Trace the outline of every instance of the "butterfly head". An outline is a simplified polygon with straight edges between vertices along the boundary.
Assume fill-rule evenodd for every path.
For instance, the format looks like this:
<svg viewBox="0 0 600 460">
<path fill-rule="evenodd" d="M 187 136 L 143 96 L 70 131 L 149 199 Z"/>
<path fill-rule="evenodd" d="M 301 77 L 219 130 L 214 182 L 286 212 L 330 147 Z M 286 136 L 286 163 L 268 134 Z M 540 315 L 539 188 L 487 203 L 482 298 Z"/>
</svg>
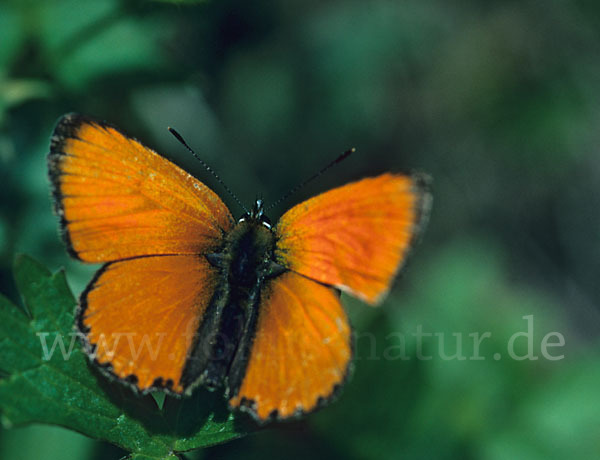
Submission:
<svg viewBox="0 0 600 460">
<path fill-rule="evenodd" d="M 272 225 L 270 219 L 265 215 L 264 210 L 264 203 L 262 199 L 257 199 L 254 204 L 251 210 L 243 215 L 237 222 L 254 221 L 259 223 L 271 230 Z"/>
</svg>

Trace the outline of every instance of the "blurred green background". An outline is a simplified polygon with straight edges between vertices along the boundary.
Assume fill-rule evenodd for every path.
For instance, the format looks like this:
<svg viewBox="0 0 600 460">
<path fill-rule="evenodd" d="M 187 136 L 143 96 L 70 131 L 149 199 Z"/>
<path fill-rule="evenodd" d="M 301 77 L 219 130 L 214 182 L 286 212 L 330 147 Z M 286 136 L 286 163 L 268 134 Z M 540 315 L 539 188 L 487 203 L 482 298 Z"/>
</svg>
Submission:
<svg viewBox="0 0 600 460">
<path fill-rule="evenodd" d="M 201 2 L 1 0 L 0 11 L 0 291 L 18 300 L 10 269 L 15 252 L 28 252 L 54 270 L 65 265 L 72 288 L 78 294 L 96 269 L 70 261 L 59 239 L 49 196 L 45 157 L 54 123 L 64 112 L 75 111 L 108 120 L 179 163 L 222 195 L 236 216 L 242 213 L 217 184 L 165 129 L 174 126 L 248 206 L 261 193 L 268 204 L 350 146 L 359 151 L 271 213 L 273 221 L 295 202 L 348 181 L 387 171 L 418 169 L 433 175 L 434 206 L 429 226 L 408 267 L 383 306 L 376 310 L 345 297 L 358 339 L 354 374 L 338 401 L 300 421 L 272 426 L 239 440 L 186 455 L 190 458 L 364 458 L 521 459 L 600 458 L 600 186 L 600 3 L 590 0 L 552 1 L 324 1 L 208 0 Z M 118 459 L 124 452 L 57 427 L 34 426 L 0 431 L 0 459 Z M 525 316 L 532 315 L 534 360 L 513 360 L 506 353 L 511 336 L 527 330 Z M 481 359 L 447 359 L 457 351 L 457 336 L 462 337 L 462 356 L 473 357 L 473 334 L 492 334 L 480 346 Z M 539 352 L 544 335 L 559 332 L 566 344 L 549 350 L 558 360 L 545 359 Z M 519 355 L 527 353 L 528 341 L 522 336 L 514 341 Z M 420 351 L 416 331 L 438 335 L 425 336 Z M 417 360 L 418 352 L 433 358 Z"/>
</svg>

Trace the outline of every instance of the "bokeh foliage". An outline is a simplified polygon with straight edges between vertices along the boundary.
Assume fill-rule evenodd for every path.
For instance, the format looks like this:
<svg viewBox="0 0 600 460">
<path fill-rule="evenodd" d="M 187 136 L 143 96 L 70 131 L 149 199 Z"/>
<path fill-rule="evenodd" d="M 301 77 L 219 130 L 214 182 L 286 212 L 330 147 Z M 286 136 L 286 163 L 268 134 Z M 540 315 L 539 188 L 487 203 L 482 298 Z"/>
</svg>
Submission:
<svg viewBox="0 0 600 460">
<path fill-rule="evenodd" d="M 264 456 L 374 458 L 596 458 L 600 453 L 600 345 L 600 286 L 597 281 L 600 252 L 600 163 L 599 146 L 600 4 L 589 0 L 429 2 L 410 1 L 205 1 L 157 2 L 136 0 L 56 1 L 1 0 L 0 13 L 0 291 L 18 300 L 11 270 L 15 253 L 28 252 L 55 270 L 64 265 L 73 290 L 79 293 L 95 269 L 69 261 L 57 235 L 57 224 L 50 207 L 45 158 L 53 123 L 64 112 L 77 111 L 109 120 L 164 153 L 221 193 L 220 188 L 164 129 L 174 125 L 247 204 L 259 194 L 272 201 L 342 151 L 354 145 L 359 152 L 274 211 L 272 218 L 303 198 L 360 177 L 390 170 L 422 169 L 433 175 L 435 202 L 429 228 L 387 303 L 377 310 L 346 299 L 358 338 L 356 369 L 339 401 L 305 420 L 273 427 L 258 434 L 195 454 L 206 457 Z M 39 426 L 0 431 L 0 458 L 91 459 L 118 458 L 120 451 L 61 428 Z M 544 334 L 556 330 L 565 336 L 564 360 L 515 361 L 505 357 L 508 338 L 526 328 L 524 316 L 534 315 L 536 354 Z M 441 360 L 438 336 L 424 337 L 424 350 L 435 358 L 418 361 L 415 333 L 419 324 L 425 332 L 444 334 L 447 355 L 455 348 L 452 332 L 464 334 L 463 353 L 470 355 L 468 334 L 490 332 L 493 337 L 481 345 L 482 360 Z M 407 360 L 387 351 L 404 338 Z M 241 211 L 228 201 L 235 215 Z"/>
</svg>

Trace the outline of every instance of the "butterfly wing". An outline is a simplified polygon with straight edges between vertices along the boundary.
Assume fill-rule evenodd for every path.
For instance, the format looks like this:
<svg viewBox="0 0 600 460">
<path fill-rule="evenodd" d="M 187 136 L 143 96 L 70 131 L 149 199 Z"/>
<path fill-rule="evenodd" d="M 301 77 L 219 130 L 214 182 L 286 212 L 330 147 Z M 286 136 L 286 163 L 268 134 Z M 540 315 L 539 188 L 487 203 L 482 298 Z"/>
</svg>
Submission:
<svg viewBox="0 0 600 460">
<path fill-rule="evenodd" d="M 108 367 L 110 372 L 119 378 L 131 380 L 142 392 L 157 387 L 166 387 L 177 393 L 185 391 L 181 379 L 186 360 L 201 319 L 215 289 L 216 271 L 203 257 L 183 255 L 143 257 L 106 264 L 99 272 L 82 294 L 77 318 L 79 330 L 86 335 L 87 353 L 95 357 L 97 363 Z"/>
<path fill-rule="evenodd" d="M 278 240 L 275 256 L 281 265 L 316 281 L 339 288 L 372 304 L 380 302 L 387 292 L 393 279 L 403 262 L 411 244 L 423 223 L 423 218 L 427 213 L 429 198 L 423 177 L 392 174 L 384 174 L 377 177 L 364 179 L 326 192 L 297 205 L 283 215 L 276 228 Z"/>
<path fill-rule="evenodd" d="M 87 262 L 106 262 L 141 256 L 161 254 L 196 254 L 210 251 L 221 243 L 223 234 L 233 226 L 233 220 L 225 205 L 214 192 L 183 170 L 134 139 L 128 137 L 110 125 L 92 120 L 77 114 L 68 114 L 59 120 L 52 137 L 48 163 L 57 212 L 61 219 L 63 234 L 71 255 Z"/>
<path fill-rule="evenodd" d="M 193 339 L 214 290 L 215 270 L 201 255 L 211 253 L 222 244 L 223 236 L 233 225 L 233 219 L 219 197 L 206 186 L 166 159 L 109 125 L 75 114 L 69 114 L 60 119 L 53 134 L 48 159 L 49 173 L 64 236 L 71 254 L 86 262 L 108 262 L 96 275 L 81 296 L 77 319 L 78 328 L 84 335 L 88 353 L 119 378 L 131 380 L 142 391 L 155 387 L 166 387 L 178 393 L 184 390 L 181 377 Z"/>
<path fill-rule="evenodd" d="M 234 388 L 229 403 L 231 407 L 239 407 L 248 411 L 260 421 L 265 421 L 276 414 L 280 419 L 315 409 L 321 401 L 330 397 L 346 377 L 351 356 L 350 329 L 347 318 L 339 300 L 339 295 L 332 289 L 292 272 L 286 272 L 268 282 L 262 292 L 254 340 L 252 344 L 245 375 L 238 390 Z"/>
</svg>

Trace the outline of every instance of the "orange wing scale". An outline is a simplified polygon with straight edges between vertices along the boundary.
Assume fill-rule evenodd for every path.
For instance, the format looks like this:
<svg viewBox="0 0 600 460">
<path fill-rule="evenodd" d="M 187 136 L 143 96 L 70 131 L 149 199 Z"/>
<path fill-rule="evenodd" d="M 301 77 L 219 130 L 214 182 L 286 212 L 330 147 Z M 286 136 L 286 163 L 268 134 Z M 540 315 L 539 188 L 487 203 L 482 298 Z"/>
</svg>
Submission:
<svg viewBox="0 0 600 460">
<path fill-rule="evenodd" d="M 167 386 L 170 379 L 173 392 L 181 393 L 184 389 L 179 382 L 194 335 L 198 330 L 199 322 L 214 290 L 216 281 L 214 270 L 204 258 L 195 256 L 157 256 L 140 258 L 107 264 L 82 295 L 79 319 L 81 331 L 87 331 L 87 340 L 95 347 L 96 359 L 99 364 L 110 364 L 112 373 L 123 380 L 133 374 L 137 379 L 136 386 L 143 391 L 155 386 Z M 158 385 L 156 379 L 163 379 Z"/>
<path fill-rule="evenodd" d="M 336 387 L 342 383 L 346 375 L 351 356 L 350 329 L 348 321 L 337 294 L 334 290 L 291 272 L 287 272 L 271 281 L 265 288 L 259 311 L 257 328 L 248 363 L 245 377 L 237 394 L 230 399 L 229 404 L 233 407 L 242 407 L 250 411 L 261 421 L 266 421 L 275 411 L 280 419 L 315 409 L 321 399 L 330 396 Z"/>
<path fill-rule="evenodd" d="M 105 262 L 140 256 L 162 254 L 199 254 L 217 246 L 222 240 L 223 233 L 231 229 L 233 222 L 231 215 L 218 196 L 202 183 L 166 159 L 110 126 L 89 120 L 79 115 L 66 115 L 58 124 L 52 140 L 49 163 L 58 212 L 62 219 L 66 237 L 72 254 L 85 262 Z"/>
<path fill-rule="evenodd" d="M 276 255 L 279 263 L 292 270 L 315 280 L 344 290 L 372 304 L 380 302 L 389 289 L 392 280 L 402 264 L 412 241 L 419 227 L 426 196 L 421 179 L 403 175 L 385 174 L 377 177 L 364 179 L 326 192 L 297 205 L 284 214 L 277 226 L 278 241 Z"/>
</svg>

